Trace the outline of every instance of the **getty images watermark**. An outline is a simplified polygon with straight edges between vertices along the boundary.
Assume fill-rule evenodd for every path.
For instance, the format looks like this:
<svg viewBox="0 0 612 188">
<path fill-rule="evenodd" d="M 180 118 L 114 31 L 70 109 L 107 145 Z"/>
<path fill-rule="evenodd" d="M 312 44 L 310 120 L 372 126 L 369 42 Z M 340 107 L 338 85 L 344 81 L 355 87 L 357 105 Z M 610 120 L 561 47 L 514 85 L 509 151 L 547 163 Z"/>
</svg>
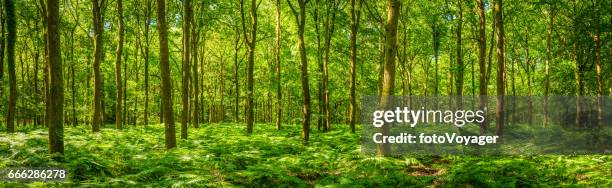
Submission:
<svg viewBox="0 0 612 188">
<path fill-rule="evenodd" d="M 362 129 L 361 144 L 363 153 L 375 154 L 378 145 L 385 144 L 389 145 L 391 155 L 415 154 L 430 155 L 459 154 L 486 155 L 523 155 L 546 154 L 586 154 L 609 153 L 612 140 L 612 109 L 610 97 L 580 97 L 562 96 L 540 97 L 504 97 L 503 111 L 496 113 L 498 97 L 444 96 L 437 97 L 403 96 L 390 97 L 387 108 L 380 107 L 380 96 L 366 96 L 363 100 L 361 114 Z M 503 125 L 498 123 L 498 119 L 503 119 Z"/>
</svg>

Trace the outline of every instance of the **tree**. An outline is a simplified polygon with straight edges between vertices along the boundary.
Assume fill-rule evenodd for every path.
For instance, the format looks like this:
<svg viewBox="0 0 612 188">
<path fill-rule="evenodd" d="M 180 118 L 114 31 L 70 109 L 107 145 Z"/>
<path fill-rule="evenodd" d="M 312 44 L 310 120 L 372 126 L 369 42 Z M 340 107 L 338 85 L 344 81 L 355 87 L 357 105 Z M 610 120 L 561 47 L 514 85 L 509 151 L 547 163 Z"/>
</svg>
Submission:
<svg viewBox="0 0 612 188">
<path fill-rule="evenodd" d="M 324 52 L 323 71 L 323 81 L 322 86 L 324 97 L 325 122 L 325 126 L 324 130 L 329 131 L 331 127 L 330 101 L 329 92 L 329 72 L 328 67 L 330 55 L 330 51 L 331 41 L 333 34 L 335 30 L 335 20 L 338 4 L 337 0 L 326 0 L 326 14 L 324 22 L 324 49 L 323 47 Z"/>
<path fill-rule="evenodd" d="M 102 10 L 105 5 L 106 1 L 104 0 L 92 0 L 92 7 L 94 31 L 93 32 L 94 54 L 93 68 L 94 76 L 94 94 L 93 105 L 92 130 L 94 132 L 98 132 L 100 128 L 103 118 L 102 106 L 103 100 L 102 101 L 103 93 L 103 82 L 100 67 L 100 65 L 103 61 L 104 55 L 104 51 L 103 42 L 104 20 Z"/>
<path fill-rule="evenodd" d="M 61 56 L 59 29 L 60 25 L 59 10 L 59 2 L 56 0 L 47 0 L 47 12 L 46 19 L 48 20 L 47 29 L 47 47 L 49 55 L 48 58 L 48 68 L 49 76 L 50 96 L 45 108 L 49 108 L 46 115 L 48 120 L 47 124 L 49 129 L 49 152 L 53 159 L 60 161 L 63 160 L 64 149 L 63 136 L 64 89 L 63 74 Z M 11 30 L 9 26 L 9 34 Z M 12 1 L 8 0 L 4 2 Z"/>
<path fill-rule="evenodd" d="M 123 10 L 123 5 L 122 0 L 117 0 L 117 6 L 118 28 L 118 42 L 116 52 L 116 62 L 115 66 L 116 80 L 116 99 L 117 97 L 116 106 L 116 112 L 115 116 L 116 120 L 116 128 L 120 130 L 122 129 L 122 99 L 123 101 L 122 85 L 121 68 L 122 68 L 121 64 L 123 48 L 124 33 Z"/>
<path fill-rule="evenodd" d="M 310 128 L 310 118 L 311 114 L 310 103 L 310 96 L 308 76 L 308 62 L 304 40 L 304 29 L 306 18 L 306 4 L 305 0 L 298 0 L 299 13 L 292 4 L 291 0 L 287 0 L 288 3 L 295 18 L 298 28 L 298 34 L 297 41 L 299 49 L 300 55 L 300 65 L 301 79 L 303 99 L 303 111 L 302 132 L 302 136 L 305 142 L 308 142 L 309 138 Z"/>
<path fill-rule="evenodd" d="M 548 20 L 546 36 L 546 57 L 544 74 L 545 78 L 544 85 L 544 126 L 546 127 L 548 123 L 548 98 L 550 87 L 550 81 L 549 70 L 550 66 L 553 62 L 552 49 L 552 35 L 554 28 L 554 24 L 556 13 L 554 6 L 551 1 L 551 4 L 549 4 L 549 9 L 547 12 Z"/>
<path fill-rule="evenodd" d="M 351 0 L 350 17 L 350 27 L 351 31 L 350 40 L 351 55 L 350 74 L 350 84 L 349 88 L 350 92 L 349 120 L 349 124 L 352 133 L 355 133 L 356 110 L 357 106 L 356 97 L 356 75 L 357 53 L 357 44 L 356 44 L 359 25 L 360 18 L 361 14 L 361 5 L 363 2 L 363 0 L 359 0 L 356 4 L 356 0 Z"/>
<path fill-rule="evenodd" d="M 478 54 L 479 74 L 479 85 L 480 105 L 480 109 L 483 110 L 487 108 L 487 85 L 485 57 L 486 55 L 486 23 L 485 6 L 483 0 L 477 0 L 477 11 L 479 18 L 479 22 L 478 29 L 479 33 L 478 44 Z M 485 119 L 480 125 L 480 135 L 485 135 L 488 124 L 485 117 Z"/>
<path fill-rule="evenodd" d="M 193 79 L 192 83 L 193 103 L 192 108 L 193 106 L 193 124 L 195 128 L 199 128 L 199 93 L 198 68 L 198 48 L 200 28 L 200 24 L 195 20 L 191 18 L 192 25 L 191 40 L 192 60 L 191 58 L 193 76 L 192 79 Z M 196 12 L 201 12 L 197 8 L 203 6 L 196 6 Z"/>
<path fill-rule="evenodd" d="M 394 93 L 395 81 L 395 59 L 397 51 L 397 26 L 400 8 L 401 4 L 400 0 L 387 0 L 387 18 L 385 28 L 385 62 L 383 70 L 383 83 L 380 101 L 380 109 L 389 109 L 393 106 L 392 102 Z M 390 153 L 390 144 L 377 144 L 377 154 L 380 156 L 384 156 Z M 384 125 L 380 128 L 383 135 L 388 135 L 389 129 L 388 125 Z"/>
<path fill-rule="evenodd" d="M 502 134 L 504 123 L 504 98 L 505 92 L 504 78 L 505 60 L 505 56 L 504 37 L 505 37 L 503 21 L 503 0 L 496 0 L 494 7 L 494 17 L 496 24 L 495 24 L 497 28 L 495 32 L 497 47 L 496 51 L 497 57 L 497 63 L 498 63 L 496 84 L 497 86 L 496 91 L 497 95 L 496 110 L 496 135 L 502 136 Z"/>
<path fill-rule="evenodd" d="M 276 34 L 275 45 L 275 49 L 274 54 L 275 52 L 276 74 L 276 85 L 277 89 L 276 98 L 275 105 L 276 103 L 276 120 L 275 125 L 278 130 L 282 129 L 281 128 L 282 114 L 282 98 L 281 75 L 281 49 L 280 51 L 281 45 L 281 39 L 282 41 L 281 34 L 281 0 L 275 0 L 276 16 L 275 14 L 276 22 L 276 29 L 275 27 Z"/>
<path fill-rule="evenodd" d="M 4 3 L 6 14 L 7 40 L 7 52 L 6 52 L 9 83 L 9 103 L 7 117 L 7 131 L 10 133 L 15 132 L 15 113 L 17 97 L 17 91 L 15 67 L 15 55 L 16 29 L 16 25 L 15 8 L 13 0 L 5 0 Z"/>
<path fill-rule="evenodd" d="M 176 133 L 174 123 L 172 97 L 172 90 L 170 74 L 169 60 L 168 37 L 168 32 L 167 27 L 165 10 L 166 8 L 165 4 L 165 0 L 157 0 L 157 27 L 159 35 L 159 49 L 161 80 L 161 107 L 163 110 L 163 122 L 165 126 L 165 144 L 167 149 L 171 149 L 176 147 Z"/>
<path fill-rule="evenodd" d="M 254 62 L 255 50 L 257 38 L 256 36 L 257 32 L 257 9 L 259 5 L 256 2 L 256 0 L 251 0 L 250 12 L 251 24 L 250 37 L 247 32 L 246 25 L 245 15 L 244 10 L 244 0 L 240 0 L 240 11 L 242 20 L 242 24 L 244 41 L 248 48 L 247 76 L 247 96 L 246 103 L 247 101 L 246 111 L 247 127 L 246 132 L 250 134 L 252 132 L 254 121 L 254 114 L 253 110 L 254 106 L 253 102 L 254 88 L 253 72 L 254 70 Z"/>
<path fill-rule="evenodd" d="M 144 126 L 148 125 L 148 121 L 149 113 L 148 111 L 149 91 L 149 43 L 150 45 L 149 30 L 150 22 L 152 10 L 152 1 L 150 0 L 146 0 L 145 12 L 144 31 L 144 35 L 145 41 L 143 54 L 144 64 L 144 91 L 145 95 L 144 102 Z M 163 118 L 163 115 L 159 115 L 162 116 Z"/>
<path fill-rule="evenodd" d="M 191 33 L 190 34 L 191 25 L 192 13 L 191 0 L 185 0 L 183 3 L 183 18 L 183 51 L 182 71 L 182 107 L 181 130 L 181 139 L 187 139 L 188 135 L 187 128 L 188 130 L 189 112 L 189 91 L 190 69 L 190 53 L 191 43 L 190 39 Z"/>
<path fill-rule="evenodd" d="M 462 97 L 463 93 L 464 75 L 464 66 L 463 56 L 462 37 L 463 11 L 462 0 L 458 0 L 458 7 L 459 9 L 458 13 L 456 33 L 457 34 L 456 43 L 457 63 L 456 72 L 457 70 L 456 76 L 456 80 L 455 82 L 456 86 L 457 102 L 456 100 L 457 105 L 457 109 L 462 109 Z"/>
</svg>

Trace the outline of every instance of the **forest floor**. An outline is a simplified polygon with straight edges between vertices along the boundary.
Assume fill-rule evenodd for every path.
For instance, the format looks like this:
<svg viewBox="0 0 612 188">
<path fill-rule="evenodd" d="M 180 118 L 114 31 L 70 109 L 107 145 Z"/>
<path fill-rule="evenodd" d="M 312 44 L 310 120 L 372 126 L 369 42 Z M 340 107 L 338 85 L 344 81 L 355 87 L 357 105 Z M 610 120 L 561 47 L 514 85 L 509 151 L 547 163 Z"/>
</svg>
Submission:
<svg viewBox="0 0 612 188">
<path fill-rule="evenodd" d="M 68 180 L 60 183 L 33 182 L 27 186 L 42 187 L 57 185 L 64 186 L 97 186 L 132 187 L 145 185 L 156 187 L 221 187 L 234 186 L 257 187 L 319 187 L 323 186 L 338 187 L 422 187 L 428 186 L 457 187 L 521 187 L 566 186 L 571 185 L 612 187 L 612 156 L 606 155 L 485 156 L 427 156 L 375 157 L 362 154 L 360 150 L 359 133 L 351 134 L 347 125 L 333 125 L 330 133 L 320 133 L 315 130 L 311 133 L 311 140 L 307 146 L 301 142 L 301 128 L 297 125 L 287 125 L 279 132 L 271 124 L 256 124 L 252 135 L 245 136 L 243 124 L 205 124 L 198 129 L 190 128 L 188 140 L 178 140 L 178 149 L 166 150 L 164 146 L 163 126 L 151 125 L 146 128 L 128 126 L 122 131 L 116 131 L 110 124 L 99 133 L 93 135 L 87 126 L 65 128 L 66 163 L 50 162 L 47 152 L 47 133 L 44 128 L 20 127 L 20 133 L 10 134 L 0 133 L 0 169 L 11 167 L 35 167 L 62 166 L 68 169 Z M 0 187 L 9 187 L 23 185 L 12 182 L 0 182 Z"/>
</svg>

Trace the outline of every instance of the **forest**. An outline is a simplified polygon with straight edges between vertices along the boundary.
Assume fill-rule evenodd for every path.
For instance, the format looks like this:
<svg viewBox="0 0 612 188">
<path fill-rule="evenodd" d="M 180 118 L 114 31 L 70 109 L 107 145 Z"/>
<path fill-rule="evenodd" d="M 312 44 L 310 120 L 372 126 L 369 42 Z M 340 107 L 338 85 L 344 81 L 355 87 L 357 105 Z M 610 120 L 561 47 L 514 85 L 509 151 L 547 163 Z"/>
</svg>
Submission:
<svg viewBox="0 0 612 188">
<path fill-rule="evenodd" d="M 550 96 L 575 97 L 574 121 L 579 124 L 585 117 L 598 120 L 592 126 L 605 128 L 602 139 L 610 139 L 610 100 L 612 92 L 612 0 L 380 0 L 111 0 L 2 0 L 0 8 L 0 158 L 0 177 L 2 169 L 32 167 L 60 167 L 68 170 L 67 181 L 0 181 L 0 186 L 93 186 L 130 187 L 146 185 L 157 187 L 347 187 L 456 187 L 612 186 L 610 147 L 600 154 L 538 155 L 393 155 L 387 144 L 377 145 L 375 154 L 364 153 L 359 132 L 367 125 L 363 121 L 368 99 L 375 95 L 379 108 L 391 108 L 393 96 L 441 97 L 460 101 L 470 97 L 478 108 L 491 110 L 492 117 L 479 125 L 479 134 L 504 135 L 504 130 L 520 118 L 505 114 L 515 110 L 513 97 L 542 97 L 546 107 Z M 595 98 L 593 105 L 580 104 L 580 98 Z M 550 123 L 545 115 L 544 128 Z M 530 119 L 522 124 L 534 124 Z M 455 108 L 462 108 L 458 101 Z"/>
</svg>

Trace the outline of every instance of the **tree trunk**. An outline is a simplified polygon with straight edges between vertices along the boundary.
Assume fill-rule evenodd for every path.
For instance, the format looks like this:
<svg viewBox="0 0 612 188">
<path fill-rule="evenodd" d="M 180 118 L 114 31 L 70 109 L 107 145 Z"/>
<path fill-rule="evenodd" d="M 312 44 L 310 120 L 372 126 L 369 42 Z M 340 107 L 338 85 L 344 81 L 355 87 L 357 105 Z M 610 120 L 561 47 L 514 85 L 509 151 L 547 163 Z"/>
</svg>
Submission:
<svg viewBox="0 0 612 188">
<path fill-rule="evenodd" d="M 496 118 L 496 135 L 501 137 L 503 133 L 502 134 L 504 123 L 504 87 L 505 89 L 504 82 L 505 54 L 504 42 L 504 38 L 503 13 L 503 0 L 496 0 L 494 7 L 495 19 L 497 30 L 496 28 L 497 58 L 498 63 L 497 78 L 497 89 Z"/>
<path fill-rule="evenodd" d="M 335 30 L 335 23 L 336 11 L 338 2 L 335 0 L 326 0 L 326 14 L 324 24 L 325 29 L 324 50 L 323 73 L 323 82 L 322 86 L 323 90 L 325 105 L 324 103 L 325 123 L 325 131 L 330 131 L 331 127 L 330 101 L 329 90 L 329 72 L 328 67 L 330 55 L 330 51 L 331 41 L 333 34 Z"/>
<path fill-rule="evenodd" d="M 462 109 L 463 83 L 464 85 L 464 65 L 463 58 L 462 35 L 462 31 L 463 13 L 462 0 L 459 0 L 458 3 L 459 12 L 458 13 L 458 21 L 456 30 L 457 34 L 457 45 L 456 49 L 457 57 L 457 71 L 455 79 L 457 100 L 456 102 L 457 106 L 456 105 L 457 109 Z"/>
<path fill-rule="evenodd" d="M 281 22 L 281 0 L 275 0 L 276 10 L 276 34 L 275 49 L 274 54 L 275 52 L 276 70 L 276 86 L 277 88 L 275 105 L 276 103 L 276 121 L 275 123 L 277 131 L 281 129 L 282 113 L 282 97 L 281 74 L 281 64 L 282 66 L 281 59 Z"/>
<path fill-rule="evenodd" d="M 191 29 L 192 9 L 190 0 L 184 0 L 183 3 L 183 39 L 182 76 L 182 108 L 181 115 L 182 113 L 181 122 L 181 139 L 187 139 L 188 135 L 189 107 L 189 99 L 190 63 L 190 57 L 191 39 L 190 41 L 191 33 L 190 33 Z"/>
<path fill-rule="evenodd" d="M 15 70 L 15 55 L 16 29 L 16 25 L 15 8 L 13 0 L 5 0 L 4 3 L 6 14 L 7 40 L 7 63 L 9 83 L 9 103 L 7 117 L 7 132 L 11 133 L 15 132 L 15 115 L 17 95 L 16 75 Z M 63 111 L 59 111 L 58 113 L 63 113 Z M 64 82 L 60 80 L 62 83 Z"/>
<path fill-rule="evenodd" d="M 103 39 L 104 21 L 102 15 L 102 7 L 105 3 L 105 0 L 92 0 L 92 7 L 94 31 L 93 30 L 94 54 L 93 70 L 94 74 L 94 95 L 93 106 L 92 127 L 92 132 L 98 132 L 100 128 L 103 118 L 102 106 L 103 88 L 102 76 L 101 74 L 100 65 L 103 61 L 104 56 Z"/>
<path fill-rule="evenodd" d="M 60 21 L 59 16 L 59 2 L 56 0 L 47 0 L 47 18 L 48 22 L 47 27 L 48 34 L 47 36 L 48 54 L 49 52 L 48 61 L 49 65 L 48 67 L 50 86 L 50 97 L 45 107 L 49 108 L 46 115 L 48 118 L 47 126 L 49 127 L 49 152 L 52 158 L 58 161 L 63 161 L 64 148 L 63 137 L 63 112 L 64 96 L 63 79 L 60 43 L 59 28 Z M 10 20 L 8 27 L 9 35 L 9 44 L 11 40 L 11 29 Z M 13 14 L 8 12 L 9 8 L 7 8 L 7 15 Z M 11 49 L 10 44 L 9 46 L 9 54 Z M 10 1 L 12 0 L 6 0 L 5 3 Z"/>
<path fill-rule="evenodd" d="M 163 122 L 165 126 L 165 144 L 167 149 L 176 148 L 176 134 L 175 130 L 173 113 L 172 88 L 171 83 L 169 62 L 168 37 L 165 9 L 166 9 L 165 0 L 157 0 L 157 25 L 159 36 L 159 42 L 160 50 L 159 54 L 160 58 L 161 86 L 161 100 L 162 104 L 161 107 L 163 110 Z"/>
<path fill-rule="evenodd" d="M 193 124 L 195 128 L 199 128 L 199 91 L 198 68 L 198 58 L 197 54 L 198 54 L 199 31 L 199 29 L 196 21 L 192 19 L 192 40 L 192 44 L 191 48 L 192 52 L 192 67 L 193 79 L 192 84 L 193 90 L 192 88 L 193 98 L 193 106 L 192 104 L 193 112 L 193 116 L 192 118 Z"/>
<path fill-rule="evenodd" d="M 600 18 L 600 14 L 599 1 L 595 1 L 596 12 L 595 15 L 595 25 L 596 35 L 594 39 L 595 41 L 595 61 L 597 68 L 597 97 L 598 95 L 597 111 L 598 126 L 602 127 L 603 123 L 602 114 L 603 108 L 602 110 L 603 102 L 603 88 L 602 69 L 603 69 L 601 61 L 600 52 L 601 43 L 600 39 L 601 29 Z"/>
<path fill-rule="evenodd" d="M 239 121 L 239 112 L 240 92 L 239 71 L 239 61 L 238 56 L 242 43 L 240 43 L 240 33 L 238 28 L 237 26 L 235 30 L 236 32 L 236 36 L 234 46 L 234 87 L 235 91 L 234 112 L 234 121 L 237 122 Z"/>
<path fill-rule="evenodd" d="M 255 50 L 257 38 L 256 36 L 257 32 L 257 4 L 256 0 L 251 0 L 250 12 L 251 24 L 251 35 L 247 34 L 246 23 L 244 12 L 244 0 L 240 0 L 242 24 L 244 40 L 248 47 L 247 77 L 247 100 L 246 98 L 247 106 L 246 112 L 247 120 L 247 127 L 246 131 L 248 134 L 252 133 L 254 121 L 254 106 L 253 102 L 254 88 L 253 71 L 254 73 L 254 62 Z"/>
<path fill-rule="evenodd" d="M 122 87 L 121 66 L 122 55 L 123 49 L 124 31 L 123 14 L 123 9 L 122 0 L 117 0 L 117 6 L 118 28 L 118 43 L 116 51 L 116 62 L 115 66 L 116 80 L 116 112 L 115 116 L 116 120 L 116 128 L 120 130 L 122 129 L 122 102 L 123 98 Z"/>
<path fill-rule="evenodd" d="M 310 117 L 311 113 L 310 104 L 310 96 L 308 76 L 308 66 L 306 50 L 304 39 L 304 29 L 306 18 L 306 7 L 305 0 L 298 0 L 299 8 L 299 12 L 292 6 L 291 0 L 287 0 L 288 3 L 295 17 L 297 23 L 298 29 L 298 43 L 300 54 L 301 79 L 303 98 L 303 116 L 304 114 L 302 125 L 302 135 L 305 142 L 309 142 L 310 124 Z"/>
<path fill-rule="evenodd" d="M 352 133 L 355 133 L 356 109 L 357 107 L 356 96 L 356 75 L 357 53 L 357 43 L 356 45 L 358 31 L 361 12 L 361 5 L 364 0 L 358 0 L 358 3 L 356 4 L 355 0 L 351 0 L 350 21 L 350 28 L 351 32 L 350 39 L 351 51 L 350 74 L 350 84 L 349 88 L 350 92 L 349 121 L 350 128 Z"/>
<path fill-rule="evenodd" d="M 550 66 L 553 62 L 552 51 L 552 34 L 554 26 L 555 12 L 555 8 L 554 10 L 553 5 L 548 5 L 551 6 L 549 11 L 548 14 L 549 21 L 547 29 L 546 38 L 546 53 L 545 72 L 545 76 L 544 80 L 545 84 L 544 89 L 544 126 L 545 128 L 548 124 L 548 98 L 550 85 L 549 70 Z"/>
<path fill-rule="evenodd" d="M 151 0 L 147 0 L 146 3 L 145 17 L 144 26 L 144 35 L 145 39 L 144 56 L 144 91 L 145 95 L 144 102 L 144 125 L 147 126 L 149 122 L 149 113 L 148 109 L 149 97 L 149 47 L 150 43 L 149 36 L 149 29 L 150 19 L 152 11 L 152 2 Z M 164 116 L 160 114 L 160 118 Z"/>
<path fill-rule="evenodd" d="M 385 59 L 383 80 L 383 84 L 380 101 L 380 109 L 389 109 L 393 106 L 393 102 L 395 78 L 395 60 L 397 48 L 397 25 L 401 3 L 400 0 L 387 0 L 387 19 L 385 29 L 385 34 L 386 38 L 385 43 Z M 380 156 L 387 156 L 390 152 L 390 144 L 377 144 L 377 154 Z M 383 125 L 381 128 L 381 133 L 384 135 L 389 135 L 389 125 Z"/>
</svg>

